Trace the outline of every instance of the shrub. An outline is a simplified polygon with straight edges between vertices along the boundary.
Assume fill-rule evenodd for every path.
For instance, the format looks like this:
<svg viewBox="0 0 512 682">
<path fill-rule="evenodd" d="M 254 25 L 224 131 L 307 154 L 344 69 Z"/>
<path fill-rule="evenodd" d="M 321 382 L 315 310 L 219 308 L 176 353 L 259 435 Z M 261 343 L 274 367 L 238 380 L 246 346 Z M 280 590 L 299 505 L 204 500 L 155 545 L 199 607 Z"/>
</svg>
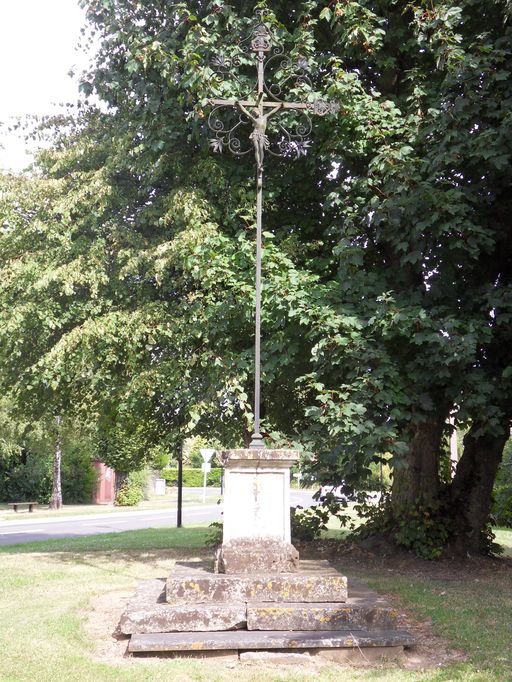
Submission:
<svg viewBox="0 0 512 682">
<path fill-rule="evenodd" d="M 210 547 L 215 548 L 219 547 L 222 543 L 223 535 L 223 523 L 219 521 L 214 521 L 209 526 L 210 531 L 205 541 L 205 544 Z"/>
<path fill-rule="evenodd" d="M 144 493 L 147 477 L 147 473 L 145 470 L 143 470 L 130 472 L 121 485 L 116 494 L 114 504 L 117 506 L 135 506 L 141 502 L 144 498 Z"/>
<path fill-rule="evenodd" d="M 91 503 L 92 498 L 97 482 L 97 474 L 92 464 L 89 453 L 84 452 L 81 448 L 71 448 L 69 451 L 63 454 L 61 475 L 62 483 L 62 494 L 64 504 L 84 504 Z"/>
<path fill-rule="evenodd" d="M 183 467 L 183 487 L 202 487 L 204 475 L 201 469 L 187 467 Z M 212 468 L 208 474 L 207 479 L 207 486 L 218 487 L 221 485 L 222 468 Z M 178 472 L 177 468 L 166 468 L 161 471 L 161 477 L 165 479 L 167 484 L 171 486 L 176 486 L 178 479 Z"/>
<path fill-rule="evenodd" d="M 429 560 L 436 559 L 440 557 L 448 541 L 453 534 L 453 530 L 449 518 L 438 513 L 438 510 L 431 507 L 419 506 L 402 517 L 398 522 L 398 527 L 393 536 L 395 541 L 400 545 L 415 552 L 417 556 Z"/>
<path fill-rule="evenodd" d="M 290 508 L 291 520 L 291 535 L 292 541 L 311 541 L 319 538 L 322 531 L 326 530 L 328 521 L 330 516 L 329 512 L 320 506 L 314 506 L 304 509 L 300 506 Z"/>
<path fill-rule="evenodd" d="M 424 559 L 431 560 L 439 558 L 455 531 L 453 526 L 452 517 L 444 507 L 418 504 L 415 508 L 405 511 L 399 518 L 394 517 L 390 497 L 383 495 L 378 505 L 373 505 L 366 503 L 361 504 L 356 507 L 359 516 L 365 519 L 365 523 L 353 532 L 353 537 L 361 539 L 376 536 L 381 536 L 389 539 L 398 545 L 412 551 L 418 556 Z"/>
<path fill-rule="evenodd" d="M 350 517 L 346 514 L 347 500 L 336 497 L 333 493 L 329 492 L 320 496 L 320 503 L 317 505 L 313 505 L 305 509 L 299 505 L 290 509 L 291 517 L 291 531 L 292 539 L 299 541 L 310 541 L 318 539 L 323 531 L 327 529 L 327 525 L 331 517 L 337 518 L 342 525 L 346 526 L 350 524 Z"/>
<path fill-rule="evenodd" d="M 4 482 L 2 494 L 6 501 L 36 501 L 42 504 L 47 504 L 50 498 L 52 489 L 52 462 L 50 457 L 45 457 L 28 453 L 25 459 L 17 462 L 3 473 Z"/>
</svg>

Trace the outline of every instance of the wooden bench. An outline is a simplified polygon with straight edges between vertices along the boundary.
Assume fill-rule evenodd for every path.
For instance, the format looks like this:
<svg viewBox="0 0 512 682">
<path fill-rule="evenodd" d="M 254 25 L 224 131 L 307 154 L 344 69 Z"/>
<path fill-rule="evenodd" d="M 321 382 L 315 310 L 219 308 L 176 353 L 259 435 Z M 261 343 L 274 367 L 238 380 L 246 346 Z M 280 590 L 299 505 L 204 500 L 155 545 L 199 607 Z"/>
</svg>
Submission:
<svg viewBox="0 0 512 682">
<path fill-rule="evenodd" d="M 28 507 L 28 511 L 31 513 L 37 505 L 39 503 L 35 502 L 15 502 L 11 503 L 8 503 L 8 507 L 12 508 L 14 512 L 18 512 L 18 508 L 21 507 Z"/>
</svg>

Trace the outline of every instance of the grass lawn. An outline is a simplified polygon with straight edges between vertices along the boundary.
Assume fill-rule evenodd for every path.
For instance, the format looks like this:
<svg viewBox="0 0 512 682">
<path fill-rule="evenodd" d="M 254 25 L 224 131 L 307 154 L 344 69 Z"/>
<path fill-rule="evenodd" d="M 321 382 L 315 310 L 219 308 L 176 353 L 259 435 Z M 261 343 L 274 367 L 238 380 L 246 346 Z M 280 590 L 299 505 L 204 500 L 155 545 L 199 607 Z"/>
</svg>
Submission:
<svg viewBox="0 0 512 682">
<path fill-rule="evenodd" d="M 117 600 L 111 593 L 129 594 L 140 579 L 166 576 L 175 560 L 208 555 L 203 543 L 209 530 L 199 527 L 186 529 L 157 529 L 0 547 L 0 678 L 1 682 L 67 682 L 70 678 L 79 682 L 161 682 L 195 680 L 207 682 L 227 682 L 235 677 L 242 682 L 312 680 L 316 681 L 363 680 L 369 682 L 423 681 L 428 682 L 491 682 L 512 679 L 512 581 L 510 561 L 486 564 L 484 569 L 462 573 L 432 570 L 412 570 L 395 562 L 391 570 L 384 562 L 374 567 L 362 565 L 357 571 L 352 565 L 347 573 L 366 578 L 374 588 L 397 596 L 403 609 L 420 620 L 430 619 L 437 633 L 468 654 L 468 661 L 443 668 L 417 671 L 385 668 L 367 670 L 343 669 L 327 663 L 320 669 L 239 664 L 235 671 L 224 664 L 183 659 L 110 659 L 97 655 L 95 638 L 90 631 L 91 603 L 98 606 L 98 595 L 110 593 L 110 599 Z M 512 530 L 501 530 L 498 537 L 512 555 Z"/>
</svg>

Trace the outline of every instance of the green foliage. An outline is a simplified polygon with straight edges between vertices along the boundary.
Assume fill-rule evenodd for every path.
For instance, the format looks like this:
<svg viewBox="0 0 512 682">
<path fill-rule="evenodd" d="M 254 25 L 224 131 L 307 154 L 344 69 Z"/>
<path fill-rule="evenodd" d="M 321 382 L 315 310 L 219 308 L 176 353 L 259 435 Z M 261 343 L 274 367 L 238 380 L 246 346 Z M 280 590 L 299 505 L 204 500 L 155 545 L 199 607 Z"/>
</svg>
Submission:
<svg viewBox="0 0 512 682">
<path fill-rule="evenodd" d="M 391 467 L 385 461 L 382 463 L 377 463 L 373 462 L 368 465 L 369 473 L 367 479 L 361 482 L 365 489 L 372 491 L 389 491 L 392 482 Z"/>
<path fill-rule="evenodd" d="M 118 506 L 136 506 L 144 499 L 147 480 L 147 470 L 141 470 L 137 471 L 133 471 L 128 474 L 116 493 L 114 505 Z"/>
<path fill-rule="evenodd" d="M 23 457 L 12 462 L 10 467 L 0 469 L 0 499 L 4 501 L 36 501 L 42 504 L 47 504 L 50 499 L 52 488 L 52 479 L 51 458 L 29 453 L 24 453 Z"/>
<path fill-rule="evenodd" d="M 426 505 L 418 504 L 413 508 L 409 508 L 397 518 L 391 504 L 391 499 L 389 495 L 384 495 L 378 504 L 366 503 L 356 505 L 356 510 L 359 516 L 364 520 L 363 524 L 353 531 L 352 537 L 359 540 L 381 535 L 397 545 L 413 552 L 418 556 L 427 560 L 435 560 L 440 558 L 445 550 L 456 538 L 457 530 L 455 515 L 447 504 L 438 504 Z M 480 553 L 484 555 L 495 556 L 502 553 L 502 549 L 495 541 L 495 536 L 489 524 L 480 532 Z"/>
<path fill-rule="evenodd" d="M 352 526 L 352 518 L 345 512 L 348 505 L 347 499 L 339 500 L 333 493 L 329 492 L 319 498 L 321 503 L 304 508 L 299 505 L 290 509 L 291 517 L 291 535 L 293 539 L 300 541 L 311 541 L 319 538 L 322 532 L 327 529 L 327 524 L 331 518 L 335 518 L 339 520 L 341 525 Z"/>
<path fill-rule="evenodd" d="M 454 534 L 453 524 L 443 516 L 439 515 L 436 510 L 419 506 L 416 510 L 409 510 L 405 516 L 398 521 L 398 527 L 394 532 L 393 537 L 397 544 L 411 550 L 421 558 L 432 560 L 440 557 L 448 541 Z"/>
<path fill-rule="evenodd" d="M 383 496 L 378 504 L 364 504 L 356 506 L 358 513 L 366 522 L 352 533 L 354 538 L 362 539 L 380 535 L 390 539 L 399 546 L 410 550 L 423 559 L 432 560 L 440 558 L 449 540 L 455 536 L 455 525 L 453 517 L 446 514 L 446 510 L 437 507 L 418 505 L 414 508 L 406 510 L 399 518 L 395 517 L 390 501 L 389 496 Z"/>
<path fill-rule="evenodd" d="M 493 530 L 491 523 L 487 523 L 480 533 L 479 540 L 480 542 L 479 553 L 485 556 L 496 557 L 504 554 L 504 547 L 496 541 L 496 535 Z"/>
<path fill-rule="evenodd" d="M 64 452 L 62 460 L 61 478 L 62 482 L 62 495 L 64 504 L 90 504 L 97 484 L 97 474 L 92 464 L 90 453 L 81 448 L 79 443 Z"/>
<path fill-rule="evenodd" d="M 322 531 L 326 530 L 330 515 L 328 511 L 320 506 L 313 506 L 305 509 L 299 506 L 290 508 L 291 520 L 291 533 L 292 541 L 312 541 L 319 538 Z"/>
<path fill-rule="evenodd" d="M 208 527 L 210 530 L 207 537 L 205 541 L 206 546 L 210 547 L 215 548 L 219 547 L 222 543 L 223 535 L 223 523 L 216 521 L 211 523 Z"/>
<path fill-rule="evenodd" d="M 512 484 L 508 483 L 498 483 L 494 489 L 494 500 L 492 518 L 496 526 L 503 526 L 512 527 Z"/>
<path fill-rule="evenodd" d="M 505 446 L 503 458 L 497 477 L 493 493 L 493 504 L 492 515 L 493 523 L 498 526 L 503 526 L 512 527 L 512 440 L 509 440 Z"/>
<path fill-rule="evenodd" d="M 201 469 L 187 467 L 183 467 L 183 485 L 186 487 L 202 487 L 204 480 L 204 474 Z M 220 487 L 221 482 L 222 470 L 221 468 L 212 468 L 207 476 L 207 486 Z M 177 485 L 178 477 L 178 470 L 173 468 L 162 469 L 161 474 L 162 478 L 165 478 L 167 484 L 173 486 Z"/>
<path fill-rule="evenodd" d="M 57 436 L 60 441 L 62 454 L 61 471 L 61 479 L 63 499 L 66 504 L 81 503 L 90 503 L 96 483 L 96 475 L 91 463 L 97 453 L 94 435 L 80 423 L 67 418 L 61 419 L 58 435 L 54 417 L 30 421 L 27 416 L 23 419 L 18 411 L 13 408 L 12 400 L 5 398 L 0 403 L 0 491 L 0 500 L 9 501 L 37 500 L 41 503 L 47 503 L 50 499 L 52 487 L 52 464 Z"/>
<path fill-rule="evenodd" d="M 511 242 L 507 216 L 511 213 L 510 60 L 512 55 L 509 7 L 500 0 L 480 4 L 470 0 L 449 2 L 344 2 L 269 0 L 267 17 L 292 57 L 308 58 L 312 83 L 290 94 L 313 100 L 326 96 L 341 106 L 340 116 L 315 119 L 313 154 L 299 160 L 275 159 L 266 166 L 262 375 L 266 432 L 277 442 L 301 442 L 316 480 L 343 481 L 356 488 L 367 480 L 376 457 L 390 453 L 398 481 L 419 425 L 440 413 L 441 424 L 456 403 L 462 426 L 479 420 L 486 434 L 506 430 L 510 422 L 512 349 Z M 41 152 L 33 178 L 0 177 L 0 386 L 28 415 L 67 414 L 71 407 L 100 432 L 105 461 L 124 473 L 159 460 L 161 451 L 177 452 L 185 438 L 195 435 L 218 439 L 226 447 L 240 445 L 252 425 L 254 222 L 253 163 L 209 153 L 206 123 L 211 95 L 234 97 L 251 91 L 246 77 L 220 85 L 212 77 L 211 54 L 221 50 L 229 60 L 253 21 L 254 3 L 143 3 L 132 0 L 82 2 L 99 45 L 95 66 L 82 78 L 83 101 L 76 117 L 58 117 L 36 131 L 53 135 L 53 144 Z M 103 105 L 95 109 L 86 99 L 93 94 Z"/>
<path fill-rule="evenodd" d="M 220 443 L 212 443 L 212 441 L 206 437 L 200 436 L 196 436 L 186 440 L 183 449 L 183 463 L 187 466 L 194 468 L 200 468 L 203 463 L 203 459 L 200 450 L 206 448 L 220 449 Z M 213 467 L 219 466 L 217 459 L 214 455 L 210 462 Z"/>
</svg>

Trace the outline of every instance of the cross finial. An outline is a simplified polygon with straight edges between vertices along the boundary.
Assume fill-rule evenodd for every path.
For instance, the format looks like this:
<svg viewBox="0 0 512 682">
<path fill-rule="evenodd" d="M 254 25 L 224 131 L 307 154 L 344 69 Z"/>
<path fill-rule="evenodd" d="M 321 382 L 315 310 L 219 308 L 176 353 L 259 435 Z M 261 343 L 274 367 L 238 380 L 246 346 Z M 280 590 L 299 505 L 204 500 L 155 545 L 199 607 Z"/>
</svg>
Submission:
<svg viewBox="0 0 512 682">
<path fill-rule="evenodd" d="M 264 23 L 259 23 L 256 27 L 253 32 L 253 37 L 251 43 L 251 49 L 256 52 L 269 52 L 271 48 L 271 34 L 269 30 Z"/>
</svg>

